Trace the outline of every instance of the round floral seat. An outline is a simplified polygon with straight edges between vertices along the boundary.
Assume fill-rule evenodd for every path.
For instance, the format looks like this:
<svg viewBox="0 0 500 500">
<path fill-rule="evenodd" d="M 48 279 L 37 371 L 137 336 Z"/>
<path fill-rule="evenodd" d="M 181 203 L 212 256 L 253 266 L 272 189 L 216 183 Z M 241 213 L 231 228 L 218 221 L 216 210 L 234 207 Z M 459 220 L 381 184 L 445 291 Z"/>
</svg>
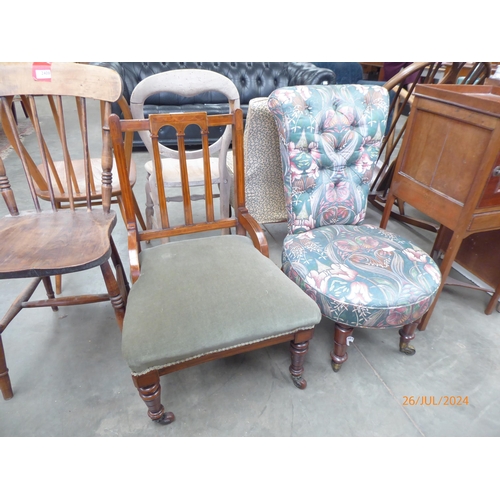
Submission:
<svg viewBox="0 0 500 500">
<path fill-rule="evenodd" d="M 395 234 L 371 225 L 349 226 L 323 226 L 306 232 L 289 235 L 285 238 L 283 254 L 283 271 L 291 278 L 317 302 L 324 316 L 350 327 L 392 328 L 415 322 L 427 311 L 438 290 L 440 282 L 439 268 L 430 256 L 407 240 Z"/>
</svg>

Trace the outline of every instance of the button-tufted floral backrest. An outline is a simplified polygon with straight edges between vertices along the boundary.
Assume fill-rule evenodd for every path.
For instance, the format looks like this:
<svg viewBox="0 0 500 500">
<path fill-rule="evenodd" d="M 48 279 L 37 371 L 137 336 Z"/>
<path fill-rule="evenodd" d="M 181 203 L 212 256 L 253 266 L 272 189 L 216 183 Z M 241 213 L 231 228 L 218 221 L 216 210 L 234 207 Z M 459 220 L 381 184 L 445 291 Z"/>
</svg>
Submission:
<svg viewBox="0 0 500 500">
<path fill-rule="evenodd" d="M 275 90 L 269 97 L 268 105 L 276 120 L 280 141 L 289 233 L 299 233 L 321 226 L 336 224 L 360 224 L 365 218 L 369 187 L 386 126 L 389 98 L 387 90 L 380 86 L 350 85 L 316 86 L 287 87 Z"/>
</svg>

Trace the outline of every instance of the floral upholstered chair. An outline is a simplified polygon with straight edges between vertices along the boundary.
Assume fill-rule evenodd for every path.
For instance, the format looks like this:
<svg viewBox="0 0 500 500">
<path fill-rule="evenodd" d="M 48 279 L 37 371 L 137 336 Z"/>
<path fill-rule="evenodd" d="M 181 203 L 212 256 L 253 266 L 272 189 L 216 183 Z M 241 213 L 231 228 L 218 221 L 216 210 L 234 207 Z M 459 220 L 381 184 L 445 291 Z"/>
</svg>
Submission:
<svg viewBox="0 0 500 500">
<path fill-rule="evenodd" d="M 416 351 L 409 343 L 414 337 L 419 320 L 431 305 L 440 284 L 440 272 L 431 257 L 404 238 L 373 225 L 362 225 L 366 213 L 367 197 L 374 167 L 385 131 L 389 100 L 387 90 L 380 86 L 337 85 L 333 86 L 303 86 L 280 88 L 271 94 L 268 105 L 276 120 L 280 140 L 288 224 L 282 257 L 283 271 L 316 301 L 324 315 L 335 322 L 334 348 L 331 354 L 333 369 L 337 372 L 347 358 L 346 347 L 352 340 L 353 328 L 400 328 L 400 351 L 412 355 Z"/>
</svg>

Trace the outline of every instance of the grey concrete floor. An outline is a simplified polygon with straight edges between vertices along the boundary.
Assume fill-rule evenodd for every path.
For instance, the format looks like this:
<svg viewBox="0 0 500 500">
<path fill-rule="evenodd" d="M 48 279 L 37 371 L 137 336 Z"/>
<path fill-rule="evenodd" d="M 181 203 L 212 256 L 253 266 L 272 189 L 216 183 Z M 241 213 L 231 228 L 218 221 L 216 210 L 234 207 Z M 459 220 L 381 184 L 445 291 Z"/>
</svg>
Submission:
<svg viewBox="0 0 500 500">
<path fill-rule="evenodd" d="M 106 303 L 61 308 L 57 313 L 47 308 L 23 310 L 2 335 L 15 398 L 8 401 L 0 400 L 0 436 L 82 436 L 243 437 L 247 436 L 318 437 L 339 437 L 500 436 L 500 314 L 486 316 L 483 311 L 490 297 L 487 293 L 450 286 L 442 294 L 427 329 L 416 334 L 416 356 L 408 357 L 398 351 L 398 330 L 357 330 L 348 351 L 349 359 L 338 373 L 332 372 L 329 355 L 333 342 L 333 323 L 325 318 L 317 327 L 305 363 L 306 390 L 300 392 L 291 382 L 288 371 L 290 361 L 288 347 L 284 344 L 208 363 L 165 376 L 162 380 L 162 403 L 178 418 L 169 426 L 157 426 L 146 416 L 146 408 L 133 385 L 128 368 L 121 355 L 120 334 L 111 305 Z M 94 270 L 63 277 L 63 292 L 72 294 L 94 290 L 105 290 L 100 271 Z M 432 234 L 391 221 L 390 229 L 411 239 L 428 252 L 434 242 Z M 286 233 L 286 223 L 264 225 L 273 260 L 279 266 L 282 241 Z M 23 280 L 5 280 L 0 283 L 0 315 L 4 313 L 25 284 Z M 134 189 L 140 204 L 144 208 L 144 173 L 141 167 L 148 157 L 143 151 L 136 155 L 139 178 Z M 120 217 L 113 235 L 123 259 L 127 264 L 126 231 Z M 367 222 L 378 224 L 381 214 L 369 206 Z M 18 169 L 10 176 L 13 186 L 23 181 Z M 5 159 L 6 167 L 16 164 L 15 153 Z M 0 215 L 6 212 L 2 205 Z"/>
</svg>

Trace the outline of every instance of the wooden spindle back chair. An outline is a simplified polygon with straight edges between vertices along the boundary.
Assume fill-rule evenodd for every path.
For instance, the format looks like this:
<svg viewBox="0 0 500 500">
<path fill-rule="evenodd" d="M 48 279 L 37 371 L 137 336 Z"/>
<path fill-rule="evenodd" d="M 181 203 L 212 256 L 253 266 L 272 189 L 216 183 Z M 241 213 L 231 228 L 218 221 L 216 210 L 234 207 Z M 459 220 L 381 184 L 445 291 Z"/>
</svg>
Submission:
<svg viewBox="0 0 500 500">
<path fill-rule="evenodd" d="M 160 210 L 157 227 L 143 231 L 138 227 L 134 216 L 131 189 L 124 189 L 123 195 L 127 226 L 132 285 L 128 299 L 122 335 L 122 350 L 132 372 L 133 381 L 148 409 L 151 420 L 165 424 L 174 421 L 173 413 L 166 411 L 161 403 L 160 376 L 197 364 L 283 342 L 289 341 L 292 359 L 290 372 L 296 387 L 305 388 L 306 384 L 302 377 L 304 360 L 313 331 L 321 316 L 315 303 L 281 272 L 280 268 L 268 258 L 268 245 L 262 229 L 250 215 L 245 205 L 243 154 L 243 118 L 241 108 L 224 115 L 208 115 L 204 112 L 150 115 L 149 119 L 121 120 L 115 115 L 110 116 L 110 126 L 120 179 L 126 179 L 126 158 L 122 134 L 126 132 L 147 131 L 151 139 L 154 169 L 152 175 Z M 228 152 L 228 134 L 220 151 L 221 155 L 232 154 L 234 158 L 235 211 L 232 216 L 220 214 L 216 207 L 212 184 L 208 138 L 209 128 L 231 126 L 232 150 Z M 181 179 L 182 211 L 179 203 L 171 204 L 163 182 L 158 133 L 163 126 L 174 127 L 177 133 Z M 204 211 L 201 215 L 194 210 L 184 140 L 184 129 L 193 124 L 199 127 L 203 149 Z M 152 242 L 142 250 L 141 242 Z M 234 234 L 222 234 L 223 230 L 231 230 Z M 168 243 L 156 244 L 167 237 Z"/>
<path fill-rule="evenodd" d="M 107 118 L 111 111 L 111 104 L 120 98 L 123 85 L 118 74 L 108 69 L 73 63 L 52 63 L 41 79 L 36 77 L 36 63 L 0 63 L 0 109 L 2 125 L 17 155 L 10 154 L 4 161 L 0 160 L 0 188 L 9 214 L 0 219 L 0 279 L 33 278 L 0 321 L 0 335 L 23 308 L 48 306 L 55 310 L 60 306 L 91 303 L 111 300 L 120 327 L 123 320 L 125 303 L 129 288 L 126 275 L 111 237 L 117 218 L 111 207 L 113 188 L 112 170 L 113 160 Z M 89 269 L 100 266 L 108 293 L 55 297 L 50 277 Z M 87 102 L 94 99 L 102 102 L 104 126 L 99 128 L 103 143 L 100 167 L 103 175 L 96 180 L 91 155 L 91 134 L 87 119 L 90 111 Z M 57 168 L 49 147 L 53 143 L 45 134 L 46 116 L 43 105 L 43 98 L 48 98 L 56 119 L 56 127 L 63 146 L 63 160 Z M 12 109 L 13 97 L 21 94 L 34 128 L 30 137 L 22 139 Z M 10 399 L 13 394 L 0 337 L 0 386 L 4 399 Z M 68 125 L 63 104 L 69 99 L 76 99 L 78 114 L 76 133 Z M 81 179 L 77 176 L 69 151 L 69 143 L 75 139 L 79 139 L 83 159 L 79 164 Z M 48 298 L 44 300 L 29 300 L 40 283 L 44 284 Z M 98 191 L 100 208 L 94 207 Z M 65 209 L 60 208 L 64 197 L 68 205 Z M 114 264 L 115 272 L 110 268 L 110 258 Z M 22 205 L 31 198 L 28 207 Z"/>
<path fill-rule="evenodd" d="M 2 112 L 2 121 L 5 132 L 18 156 L 23 155 L 29 167 L 29 172 L 33 180 L 33 185 L 38 198 L 49 202 L 53 195 L 57 208 L 86 206 L 88 196 L 93 206 L 103 203 L 103 179 L 110 174 L 104 173 L 103 165 L 105 158 L 111 154 L 110 145 L 101 141 L 99 134 L 91 138 L 92 148 L 85 151 L 88 156 L 83 158 L 82 150 L 75 137 L 67 137 L 66 129 L 88 121 L 85 108 L 80 97 L 47 95 L 37 97 L 38 108 L 51 109 L 39 120 L 37 108 L 33 105 L 33 96 L 20 94 L 16 97 L 22 104 L 28 118 L 35 130 L 38 126 L 43 137 L 49 130 L 60 139 L 48 142 L 42 137 L 42 150 L 52 178 L 49 186 L 47 180 L 45 167 L 38 151 L 34 155 L 26 150 L 22 143 L 16 141 L 13 130 Z M 112 175 L 111 188 L 111 203 L 118 203 L 122 211 L 121 192 L 115 165 L 113 163 L 111 171 Z M 132 187 L 136 181 L 136 167 L 131 158 L 133 136 L 128 135 L 126 147 L 129 170 L 129 181 Z M 125 118 L 131 118 L 131 111 L 124 97 L 120 95 L 116 100 Z M 112 109 L 101 101 L 100 106 L 100 123 L 103 127 Z M 141 212 L 134 197 L 135 213 L 143 228 L 145 224 Z M 61 279 L 59 275 L 56 279 L 56 294 L 61 294 Z M 89 171 L 86 164 L 89 160 L 91 167 Z M 42 99 L 47 99 L 47 103 L 41 103 Z M 68 187 L 68 179 L 72 181 Z"/>
</svg>

